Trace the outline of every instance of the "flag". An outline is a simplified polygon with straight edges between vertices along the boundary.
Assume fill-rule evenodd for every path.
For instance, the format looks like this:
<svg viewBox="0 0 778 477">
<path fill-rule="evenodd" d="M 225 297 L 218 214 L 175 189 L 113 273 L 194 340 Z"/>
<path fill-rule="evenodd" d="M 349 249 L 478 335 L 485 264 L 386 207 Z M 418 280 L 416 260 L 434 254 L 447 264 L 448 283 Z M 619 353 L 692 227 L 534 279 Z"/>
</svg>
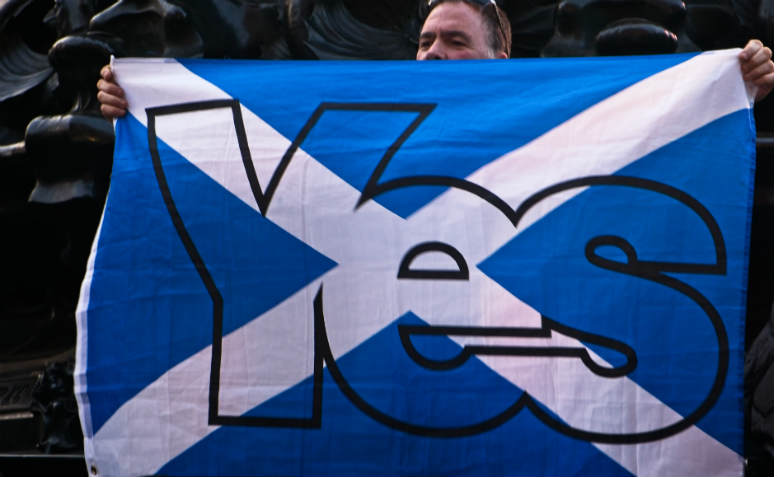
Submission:
<svg viewBox="0 0 778 477">
<path fill-rule="evenodd" d="M 749 99 L 734 51 L 639 57 L 430 62 L 331 62 L 122 59 L 112 66 L 131 108 L 117 123 L 112 182 L 79 300 L 76 384 L 87 465 L 94 475 L 742 475 L 743 465 L 743 336 L 755 141 Z"/>
</svg>

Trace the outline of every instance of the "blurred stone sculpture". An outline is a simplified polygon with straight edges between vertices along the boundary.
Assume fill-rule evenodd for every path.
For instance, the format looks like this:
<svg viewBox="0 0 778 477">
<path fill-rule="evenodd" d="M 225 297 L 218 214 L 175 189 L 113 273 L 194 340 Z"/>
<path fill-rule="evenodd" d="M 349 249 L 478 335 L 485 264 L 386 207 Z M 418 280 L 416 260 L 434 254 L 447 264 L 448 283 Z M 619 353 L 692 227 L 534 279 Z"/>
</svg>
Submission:
<svg viewBox="0 0 778 477">
<path fill-rule="evenodd" d="M 542 51 L 542 56 L 579 56 L 674 53 L 742 46 L 747 40 L 738 29 L 737 18 L 727 0 L 689 0 L 631 0 L 621 1 L 599 0 L 563 0 L 557 5 L 554 34 Z"/>
</svg>

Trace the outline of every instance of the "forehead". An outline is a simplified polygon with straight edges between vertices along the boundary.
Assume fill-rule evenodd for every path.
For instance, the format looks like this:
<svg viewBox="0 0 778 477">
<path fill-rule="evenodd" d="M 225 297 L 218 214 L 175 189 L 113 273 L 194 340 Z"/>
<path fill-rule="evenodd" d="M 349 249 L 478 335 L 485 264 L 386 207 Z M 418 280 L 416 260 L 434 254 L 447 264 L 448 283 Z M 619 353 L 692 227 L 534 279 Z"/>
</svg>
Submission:
<svg viewBox="0 0 778 477">
<path fill-rule="evenodd" d="M 428 16 L 422 28 L 422 33 L 429 31 L 448 31 L 453 30 L 460 31 L 474 35 L 482 34 L 485 29 L 481 16 L 476 7 L 464 2 L 447 2 L 439 5 L 432 10 Z"/>
</svg>

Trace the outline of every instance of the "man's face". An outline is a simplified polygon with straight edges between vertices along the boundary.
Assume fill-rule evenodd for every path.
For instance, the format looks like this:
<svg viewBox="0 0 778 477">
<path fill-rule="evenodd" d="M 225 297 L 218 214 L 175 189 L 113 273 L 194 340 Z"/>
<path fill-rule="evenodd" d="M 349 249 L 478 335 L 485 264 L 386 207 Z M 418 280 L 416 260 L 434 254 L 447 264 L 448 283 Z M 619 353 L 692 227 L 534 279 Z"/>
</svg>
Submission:
<svg viewBox="0 0 778 477">
<path fill-rule="evenodd" d="M 423 25 L 419 40 L 419 46 L 416 57 L 417 60 L 445 59 L 479 59 L 506 58 L 505 52 L 495 56 L 488 44 L 488 33 L 487 28 L 475 7 L 463 2 L 447 2 L 434 8 Z"/>
</svg>

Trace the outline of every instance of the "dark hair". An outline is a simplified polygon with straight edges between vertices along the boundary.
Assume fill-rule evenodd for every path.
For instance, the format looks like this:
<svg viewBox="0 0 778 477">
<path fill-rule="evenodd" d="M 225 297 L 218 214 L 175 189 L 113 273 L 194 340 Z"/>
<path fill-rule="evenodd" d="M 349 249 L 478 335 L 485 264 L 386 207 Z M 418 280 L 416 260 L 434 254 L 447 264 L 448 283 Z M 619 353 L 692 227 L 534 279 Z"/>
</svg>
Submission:
<svg viewBox="0 0 778 477">
<path fill-rule="evenodd" d="M 512 36 L 510 20 L 502 8 L 493 0 L 430 0 L 428 4 L 427 16 L 436 7 L 444 3 L 452 3 L 456 2 L 469 4 L 478 10 L 487 28 L 488 34 L 488 44 L 491 49 L 496 52 L 505 52 L 510 59 L 511 53 L 511 46 Z"/>
</svg>

